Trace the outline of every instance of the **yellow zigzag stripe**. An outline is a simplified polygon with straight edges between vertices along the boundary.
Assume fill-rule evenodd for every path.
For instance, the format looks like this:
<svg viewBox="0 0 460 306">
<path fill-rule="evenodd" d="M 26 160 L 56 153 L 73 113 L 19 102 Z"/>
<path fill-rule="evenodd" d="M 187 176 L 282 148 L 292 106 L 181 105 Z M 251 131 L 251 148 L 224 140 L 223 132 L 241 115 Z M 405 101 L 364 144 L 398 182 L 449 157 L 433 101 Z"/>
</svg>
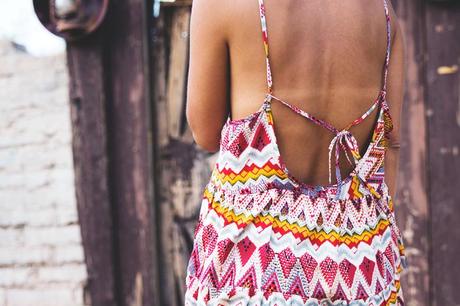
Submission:
<svg viewBox="0 0 460 306">
<path fill-rule="evenodd" d="M 220 182 L 225 183 L 229 182 L 233 185 L 237 182 L 241 182 L 245 183 L 250 179 L 256 179 L 262 176 L 266 177 L 277 176 L 283 179 L 287 176 L 280 170 L 276 170 L 271 168 L 271 167 L 267 165 L 263 168 L 259 168 L 255 167 L 250 171 L 243 170 L 240 174 L 233 173 L 227 174 L 216 172 L 215 176 Z"/>
<path fill-rule="evenodd" d="M 364 195 L 359 191 L 360 182 L 358 177 L 354 175 L 350 185 L 350 190 L 354 191 L 353 192 L 353 194 L 352 198 L 357 199 L 355 198 L 360 198 Z"/>
<path fill-rule="evenodd" d="M 399 280 L 395 280 L 395 285 L 396 291 L 392 291 L 388 300 L 386 302 L 385 300 L 385 305 L 397 305 L 396 303 L 398 302 L 397 299 L 399 295 L 400 289 L 400 282 Z"/>
<path fill-rule="evenodd" d="M 267 112 L 267 116 L 268 122 L 270 125 L 273 125 L 273 115 L 270 107 Z"/>
<path fill-rule="evenodd" d="M 311 230 L 304 226 L 300 226 L 296 223 L 292 224 L 287 221 L 283 221 L 276 217 L 270 215 L 262 216 L 264 215 L 253 216 L 251 215 L 247 216 L 243 214 L 237 215 L 231 210 L 229 208 L 221 206 L 218 201 L 212 201 L 211 207 L 220 215 L 226 219 L 229 223 L 235 223 L 239 226 L 251 223 L 257 224 L 262 223 L 266 225 L 270 225 L 275 229 L 280 228 L 285 231 L 289 231 L 295 234 L 300 234 L 304 239 L 308 237 L 311 239 L 316 239 L 322 242 L 327 240 L 333 242 L 338 241 L 347 244 L 356 244 L 362 241 L 369 242 L 378 232 L 386 229 L 389 225 L 388 220 L 383 219 L 379 221 L 375 228 L 371 230 L 365 230 L 362 234 L 348 235 L 350 234 L 340 235 L 339 233 L 332 231 L 329 234 L 323 231 Z"/>
</svg>

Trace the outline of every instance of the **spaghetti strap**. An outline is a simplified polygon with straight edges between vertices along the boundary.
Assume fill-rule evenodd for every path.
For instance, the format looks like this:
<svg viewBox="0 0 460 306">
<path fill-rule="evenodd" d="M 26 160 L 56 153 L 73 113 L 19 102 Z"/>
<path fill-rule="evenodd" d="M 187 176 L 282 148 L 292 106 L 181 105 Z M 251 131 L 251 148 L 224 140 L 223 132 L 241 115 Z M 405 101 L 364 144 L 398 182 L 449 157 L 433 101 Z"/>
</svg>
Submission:
<svg viewBox="0 0 460 306">
<path fill-rule="evenodd" d="M 272 98 L 275 99 L 283 104 L 289 108 L 296 113 L 318 125 L 323 127 L 335 134 L 339 133 L 339 130 L 333 126 L 333 125 L 322 119 L 317 118 L 309 113 L 305 111 L 302 110 L 296 106 L 289 103 L 271 94 L 267 94 L 268 100 L 270 103 Z"/>
<path fill-rule="evenodd" d="M 263 0 L 258 0 L 259 4 L 259 11 L 261 23 L 262 32 L 262 36 L 265 54 L 266 60 L 266 69 L 267 89 L 268 93 L 272 94 L 272 91 L 273 83 L 271 70 L 269 56 L 269 52 L 268 35 L 266 19 L 265 12 L 265 6 Z"/>
<path fill-rule="evenodd" d="M 386 20 L 387 43 L 384 67 L 383 86 L 383 91 L 386 92 L 387 88 L 388 67 L 389 67 L 391 48 L 391 20 L 389 12 L 387 0 L 383 0 L 384 4 L 384 8 Z"/>
</svg>

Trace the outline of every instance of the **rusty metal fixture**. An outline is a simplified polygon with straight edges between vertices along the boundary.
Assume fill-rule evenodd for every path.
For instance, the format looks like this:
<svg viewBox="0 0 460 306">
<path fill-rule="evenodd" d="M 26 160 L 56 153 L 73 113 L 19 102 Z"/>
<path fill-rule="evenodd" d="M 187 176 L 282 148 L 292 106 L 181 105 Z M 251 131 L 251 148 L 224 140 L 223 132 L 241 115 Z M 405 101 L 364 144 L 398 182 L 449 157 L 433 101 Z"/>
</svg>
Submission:
<svg viewBox="0 0 460 306">
<path fill-rule="evenodd" d="M 35 12 L 42 24 L 51 32 L 67 40 L 75 40 L 86 36 L 95 31 L 101 24 L 106 14 L 109 0 L 33 0 Z"/>
</svg>

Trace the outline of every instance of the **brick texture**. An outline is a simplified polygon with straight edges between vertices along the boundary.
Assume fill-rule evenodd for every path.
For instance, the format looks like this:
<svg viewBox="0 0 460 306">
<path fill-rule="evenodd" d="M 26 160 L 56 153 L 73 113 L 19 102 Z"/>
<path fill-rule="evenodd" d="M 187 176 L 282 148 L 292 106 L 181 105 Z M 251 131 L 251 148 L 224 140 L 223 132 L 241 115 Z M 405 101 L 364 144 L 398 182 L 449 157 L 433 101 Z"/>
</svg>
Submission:
<svg viewBox="0 0 460 306">
<path fill-rule="evenodd" d="M 0 40 L 0 246 L 0 306 L 77 306 L 84 305 L 84 286 L 87 279 L 76 206 L 71 146 L 70 118 L 68 100 L 68 80 L 65 55 L 42 57 L 34 57 L 17 49 L 8 41 Z"/>
</svg>

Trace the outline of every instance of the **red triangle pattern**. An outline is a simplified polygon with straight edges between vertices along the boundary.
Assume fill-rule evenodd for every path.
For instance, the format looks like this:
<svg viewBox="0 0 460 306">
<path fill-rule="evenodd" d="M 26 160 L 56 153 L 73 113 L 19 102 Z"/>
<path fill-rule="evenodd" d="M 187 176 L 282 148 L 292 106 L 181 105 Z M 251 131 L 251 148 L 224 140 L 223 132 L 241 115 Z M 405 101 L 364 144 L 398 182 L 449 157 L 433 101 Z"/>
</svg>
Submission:
<svg viewBox="0 0 460 306">
<path fill-rule="evenodd" d="M 343 259 L 339 265 L 339 269 L 342 276 L 347 286 L 347 287 L 351 287 L 353 284 L 353 282 L 356 270 L 356 267 L 346 259 Z"/>
<path fill-rule="evenodd" d="M 333 297 L 333 300 L 347 300 L 348 298 L 343 289 L 341 285 L 339 284 Z"/>
<path fill-rule="evenodd" d="M 301 265 L 307 278 L 308 282 L 311 282 L 314 275 L 316 269 L 318 265 L 318 262 L 309 254 L 307 253 L 300 257 L 300 259 Z"/>
<path fill-rule="evenodd" d="M 317 299 L 325 299 L 327 297 L 325 292 L 323 288 L 320 283 L 321 282 L 318 282 L 313 292 L 313 296 Z"/>
<path fill-rule="evenodd" d="M 243 266 L 245 266 L 256 249 L 256 247 L 252 241 L 247 237 L 244 238 L 244 239 L 239 242 L 238 241 L 237 247 L 239 251 L 240 255 L 239 259 L 240 257 Z"/>
<path fill-rule="evenodd" d="M 292 269 L 295 265 L 297 261 L 297 259 L 290 249 L 291 248 L 286 248 L 278 254 L 278 256 L 281 266 L 283 273 L 285 278 L 288 278 Z"/>
<path fill-rule="evenodd" d="M 231 240 L 227 238 L 228 239 L 222 240 L 218 243 L 218 258 L 221 265 L 223 265 L 226 260 L 227 259 L 230 252 L 233 248 L 234 244 Z"/>
<path fill-rule="evenodd" d="M 252 147 L 260 151 L 261 151 L 270 143 L 270 139 L 264 125 L 260 124 L 259 124 L 254 134 L 253 139 L 251 143 L 251 147 Z"/>
<path fill-rule="evenodd" d="M 261 265 L 261 268 L 265 271 L 268 267 L 268 266 L 273 260 L 275 256 L 275 254 L 271 247 L 270 247 L 269 243 L 267 243 L 265 244 L 259 248 L 259 257 Z"/>
<path fill-rule="evenodd" d="M 240 280 L 237 285 L 238 287 L 247 288 L 249 289 L 249 295 L 252 296 L 255 294 L 255 290 L 257 289 L 257 275 L 255 271 L 254 266 L 252 266 L 244 275 Z"/>
<path fill-rule="evenodd" d="M 227 149 L 230 152 L 236 157 L 238 157 L 245 151 L 248 146 L 248 142 L 246 139 L 244 132 L 240 132 L 240 134 L 234 140 Z"/>
<path fill-rule="evenodd" d="M 360 283 L 357 288 L 356 300 L 357 299 L 362 299 L 364 300 L 368 298 L 369 296 L 370 295 L 366 293 L 366 291 L 361 283 Z"/>
<path fill-rule="evenodd" d="M 208 256 L 212 253 L 216 245 L 218 236 L 217 233 L 214 228 L 211 224 L 209 224 L 203 229 L 204 235 L 203 233 L 202 238 L 203 248 L 205 249 Z"/>
<path fill-rule="evenodd" d="M 376 254 L 376 265 L 380 274 L 380 276 L 384 277 L 385 269 L 385 262 L 384 255 L 378 250 Z"/>
<path fill-rule="evenodd" d="M 278 277 L 276 273 L 277 272 L 273 272 L 268 279 L 265 284 L 262 288 L 265 293 L 264 294 L 264 295 L 267 299 L 273 292 L 281 292 L 281 289 L 279 283 Z"/>
<path fill-rule="evenodd" d="M 325 260 L 320 263 L 320 265 L 321 271 L 329 287 L 332 287 L 334 281 L 337 273 L 338 268 L 338 264 L 333 260 L 329 257 L 326 257 Z"/>
<path fill-rule="evenodd" d="M 206 279 L 209 287 L 218 288 L 219 281 L 218 278 L 216 271 L 213 264 L 210 264 L 206 270 L 204 272 L 204 279 Z"/>
<path fill-rule="evenodd" d="M 235 285 L 236 269 L 236 265 L 234 261 L 233 261 L 225 273 L 221 278 L 219 285 L 219 288 L 226 287 L 232 287 Z"/>
<path fill-rule="evenodd" d="M 289 289 L 289 294 L 293 294 L 301 296 L 303 300 L 304 300 L 308 298 L 303 288 L 303 286 L 302 281 L 300 277 L 296 277 L 291 285 Z"/>
<path fill-rule="evenodd" d="M 364 257 L 359 267 L 366 281 L 369 286 L 371 285 L 373 276 L 374 274 L 375 262 L 366 257 Z"/>
</svg>

